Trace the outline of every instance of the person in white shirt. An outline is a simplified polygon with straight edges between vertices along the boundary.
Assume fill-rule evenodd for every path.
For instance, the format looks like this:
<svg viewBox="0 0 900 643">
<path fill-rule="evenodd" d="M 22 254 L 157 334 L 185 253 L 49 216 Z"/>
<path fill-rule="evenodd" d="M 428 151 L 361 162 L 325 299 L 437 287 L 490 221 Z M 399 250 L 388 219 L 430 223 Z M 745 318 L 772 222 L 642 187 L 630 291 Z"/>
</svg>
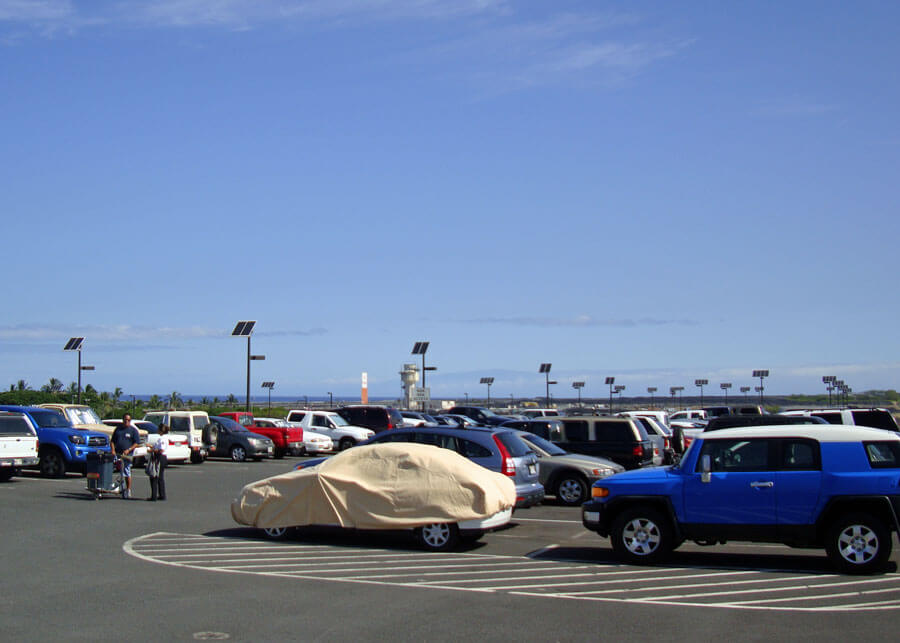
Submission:
<svg viewBox="0 0 900 643">
<path fill-rule="evenodd" d="M 164 474 L 167 464 L 167 455 L 169 444 L 168 433 L 170 428 L 165 424 L 161 424 L 159 428 L 159 439 L 151 448 L 151 462 L 156 468 L 155 475 L 150 475 L 151 496 L 147 501 L 166 500 L 166 490 Z"/>
</svg>

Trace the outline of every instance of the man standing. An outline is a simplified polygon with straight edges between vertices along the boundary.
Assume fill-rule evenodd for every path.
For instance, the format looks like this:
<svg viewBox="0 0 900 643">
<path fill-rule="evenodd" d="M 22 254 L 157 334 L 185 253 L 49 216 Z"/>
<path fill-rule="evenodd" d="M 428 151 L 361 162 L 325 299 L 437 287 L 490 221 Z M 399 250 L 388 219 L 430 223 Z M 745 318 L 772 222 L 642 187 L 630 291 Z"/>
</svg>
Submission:
<svg viewBox="0 0 900 643">
<path fill-rule="evenodd" d="M 136 427 L 131 424 L 131 415 L 126 413 L 123 418 L 123 424 L 117 427 L 112 434 L 111 443 L 111 447 L 113 455 L 129 455 L 140 445 L 140 435 Z M 131 477 L 131 461 L 122 458 L 123 473 L 126 483 L 125 498 L 130 498 L 132 482 Z"/>
</svg>

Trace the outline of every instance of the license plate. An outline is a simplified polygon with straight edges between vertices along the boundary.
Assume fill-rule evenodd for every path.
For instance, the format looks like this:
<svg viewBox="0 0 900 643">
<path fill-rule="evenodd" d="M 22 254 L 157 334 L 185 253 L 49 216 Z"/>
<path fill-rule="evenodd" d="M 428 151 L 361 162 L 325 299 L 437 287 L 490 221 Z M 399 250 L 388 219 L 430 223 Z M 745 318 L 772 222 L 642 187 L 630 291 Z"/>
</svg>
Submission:
<svg viewBox="0 0 900 643">
<path fill-rule="evenodd" d="M 599 512 L 584 512 L 584 520 L 587 522 L 599 522 Z"/>
</svg>

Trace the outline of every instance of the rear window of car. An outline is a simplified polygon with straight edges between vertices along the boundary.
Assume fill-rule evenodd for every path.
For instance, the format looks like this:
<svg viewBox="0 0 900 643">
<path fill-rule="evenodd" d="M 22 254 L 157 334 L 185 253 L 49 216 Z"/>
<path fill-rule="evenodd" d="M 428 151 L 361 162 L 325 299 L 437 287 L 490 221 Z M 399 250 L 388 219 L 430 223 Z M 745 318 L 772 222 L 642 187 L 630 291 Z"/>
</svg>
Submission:
<svg viewBox="0 0 900 643">
<path fill-rule="evenodd" d="M 35 433 L 27 421 L 23 417 L 15 416 L 0 416 L 0 435 L 9 436 L 35 436 Z"/>
<path fill-rule="evenodd" d="M 524 441 L 512 432 L 501 432 L 496 434 L 501 443 L 504 445 L 512 457 L 520 457 L 528 455 L 532 453 L 532 451 Z"/>
<path fill-rule="evenodd" d="M 172 431 L 181 432 L 188 432 L 191 430 L 190 419 L 189 417 L 181 416 L 170 417 L 170 426 Z"/>
<path fill-rule="evenodd" d="M 402 425 L 402 417 L 400 414 L 400 412 L 395 409 L 388 409 L 388 414 L 390 417 L 391 423 L 395 426 Z M 380 422 L 379 427 L 384 426 L 386 429 L 386 425 Z"/>
<path fill-rule="evenodd" d="M 897 431 L 897 425 L 892 415 L 886 411 L 874 410 L 853 410 L 852 413 L 855 425 L 859 425 L 867 427 Z"/>
<path fill-rule="evenodd" d="M 900 468 L 900 443 L 892 442 L 868 442 L 864 443 L 866 453 L 872 468 Z"/>
</svg>

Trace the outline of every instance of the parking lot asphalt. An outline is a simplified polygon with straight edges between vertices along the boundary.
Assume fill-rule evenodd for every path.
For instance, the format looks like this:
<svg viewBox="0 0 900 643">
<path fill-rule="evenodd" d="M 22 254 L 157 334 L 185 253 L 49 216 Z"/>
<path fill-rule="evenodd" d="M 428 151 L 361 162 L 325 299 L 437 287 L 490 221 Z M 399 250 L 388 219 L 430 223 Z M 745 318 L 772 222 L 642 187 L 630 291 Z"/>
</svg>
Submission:
<svg viewBox="0 0 900 643">
<path fill-rule="evenodd" d="M 408 534 L 309 529 L 282 542 L 267 541 L 255 530 L 234 524 L 228 506 L 244 484 L 290 469 L 296 459 L 244 463 L 221 461 L 171 467 L 167 474 L 169 501 L 154 503 L 107 498 L 95 502 L 79 475 L 51 481 L 30 473 L 0 486 L 3 587 L 0 615 L 5 640 L 158 640 L 228 639 L 246 641 L 380 639 L 403 640 L 552 640 L 729 638 L 741 640 L 870 637 L 889 636 L 900 613 L 900 578 L 895 565 L 888 573 L 868 578 L 834 575 L 822 551 L 762 545 L 683 546 L 665 566 L 637 567 L 619 564 L 605 541 L 581 527 L 579 509 L 548 504 L 515 513 L 512 527 L 491 534 L 459 552 L 436 554 L 419 551 Z M 143 472 L 135 472 L 135 497 L 149 495 L 149 483 Z"/>
</svg>

